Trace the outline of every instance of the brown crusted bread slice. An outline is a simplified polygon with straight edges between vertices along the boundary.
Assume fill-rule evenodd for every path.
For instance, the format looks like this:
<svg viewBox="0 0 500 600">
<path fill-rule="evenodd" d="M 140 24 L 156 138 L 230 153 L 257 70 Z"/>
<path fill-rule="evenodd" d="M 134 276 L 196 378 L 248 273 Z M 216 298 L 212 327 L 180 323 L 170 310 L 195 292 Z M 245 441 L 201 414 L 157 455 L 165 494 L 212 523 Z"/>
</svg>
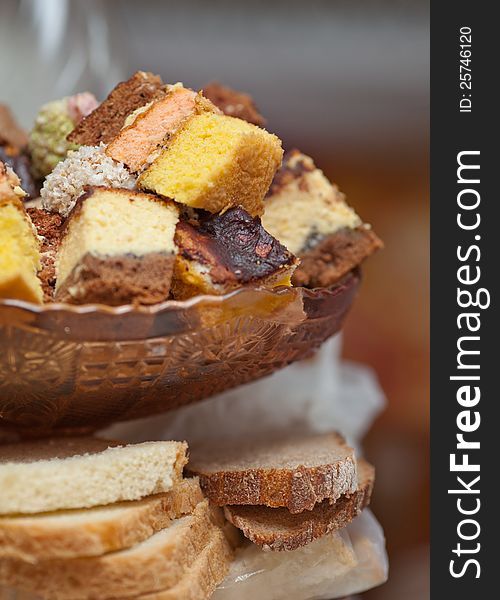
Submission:
<svg viewBox="0 0 500 600">
<path fill-rule="evenodd" d="M 214 504 L 221 506 L 230 504 L 261 505 L 272 507 L 286 507 L 293 514 L 312 509 L 316 504 L 326 499 L 334 501 L 344 494 L 353 493 L 358 486 L 356 463 L 354 452 L 337 432 L 299 437 L 278 438 L 198 447 L 191 448 L 190 461 L 187 469 L 191 474 L 199 476 L 203 491 Z"/>
<path fill-rule="evenodd" d="M 204 498 L 197 478 L 181 480 L 170 492 L 149 496 L 142 500 L 111 504 L 106 506 L 80 510 L 60 511 L 29 516 L 14 516 L 0 517 L 0 558 L 16 558 L 29 562 L 58 558 L 74 558 L 88 556 L 96 556 L 130 547 L 146 539 L 158 531 L 168 526 L 172 520 L 191 513 Z"/>
<path fill-rule="evenodd" d="M 90 437 L 58 438 L 0 446 L 0 514 L 27 514 L 67 509 L 86 508 L 128 500 L 136 500 L 152 494 L 170 491 L 181 478 L 186 459 L 187 444 L 183 442 L 150 442 L 121 446 L 117 443 Z"/>
<path fill-rule="evenodd" d="M 78 124 L 74 130 L 67 137 L 68 141 L 81 145 L 98 146 L 101 142 L 108 143 L 117 135 L 123 126 L 128 115 L 139 108 L 164 94 L 164 85 L 160 77 L 149 72 L 138 71 L 126 81 L 118 84 L 101 104 Z"/>
<path fill-rule="evenodd" d="M 274 551 L 292 551 L 336 530 L 344 527 L 349 523 L 369 504 L 374 482 L 375 472 L 374 468 L 364 460 L 359 460 L 358 465 L 358 487 L 355 492 L 342 496 L 333 504 L 326 500 L 315 506 L 312 511 L 305 511 L 299 514 L 292 514 L 285 508 L 272 508 L 260 506 L 226 506 L 224 510 L 226 517 L 232 524 L 241 529 L 244 535 L 254 543 Z"/>
<path fill-rule="evenodd" d="M 32 564 L 13 559 L 3 559 L 0 563 L 0 583 L 36 593 L 51 600 L 105 599 L 109 598 L 134 597 L 167 589 L 176 585 L 209 542 L 216 526 L 207 499 L 197 505 L 192 514 L 173 521 L 170 526 L 160 531 L 144 541 L 128 549 L 95 557 L 42 561 Z"/>
<path fill-rule="evenodd" d="M 137 596 L 137 600 L 205 600 L 210 598 L 218 584 L 223 580 L 227 573 L 233 557 L 233 552 L 221 529 L 214 528 L 209 542 L 190 567 L 184 574 L 181 581 L 169 589 Z"/>
</svg>

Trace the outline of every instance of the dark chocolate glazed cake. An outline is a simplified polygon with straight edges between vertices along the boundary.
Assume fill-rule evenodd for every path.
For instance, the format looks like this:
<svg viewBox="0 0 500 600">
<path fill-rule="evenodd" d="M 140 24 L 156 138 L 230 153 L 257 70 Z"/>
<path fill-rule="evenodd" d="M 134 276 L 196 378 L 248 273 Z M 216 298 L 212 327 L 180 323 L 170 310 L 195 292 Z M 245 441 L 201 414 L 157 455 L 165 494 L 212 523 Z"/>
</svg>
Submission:
<svg viewBox="0 0 500 600">
<path fill-rule="evenodd" d="M 197 223 L 182 221 L 177 226 L 175 241 L 179 252 L 177 260 L 173 285 L 173 293 L 175 297 L 182 298 L 192 294 L 195 288 L 199 293 L 210 293 L 221 294 L 237 287 L 251 284 L 258 285 L 276 286 L 289 283 L 290 277 L 297 265 L 297 261 L 293 254 L 263 228 L 260 218 L 251 216 L 243 209 L 237 206 L 219 215 L 204 214 Z"/>
</svg>

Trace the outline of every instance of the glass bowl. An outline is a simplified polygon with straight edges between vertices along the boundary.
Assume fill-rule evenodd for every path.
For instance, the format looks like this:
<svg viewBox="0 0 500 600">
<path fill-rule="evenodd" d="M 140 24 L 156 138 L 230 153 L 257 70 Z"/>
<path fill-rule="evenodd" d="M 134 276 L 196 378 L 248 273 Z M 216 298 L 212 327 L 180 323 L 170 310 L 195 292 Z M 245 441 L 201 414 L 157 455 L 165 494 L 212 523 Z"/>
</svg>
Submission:
<svg viewBox="0 0 500 600">
<path fill-rule="evenodd" d="M 0 300 L 0 429 L 14 430 L 22 435 L 47 435 L 55 433 L 72 433 L 96 430 L 114 422 L 152 415 L 198 401 L 225 390 L 267 375 L 311 354 L 324 341 L 339 330 L 350 307 L 360 281 L 359 273 L 354 271 L 332 288 L 311 290 L 303 288 L 253 289 L 243 288 L 223 296 L 198 296 L 186 301 L 169 301 L 150 307 L 53 304 L 42 306 L 15 300 Z"/>
</svg>

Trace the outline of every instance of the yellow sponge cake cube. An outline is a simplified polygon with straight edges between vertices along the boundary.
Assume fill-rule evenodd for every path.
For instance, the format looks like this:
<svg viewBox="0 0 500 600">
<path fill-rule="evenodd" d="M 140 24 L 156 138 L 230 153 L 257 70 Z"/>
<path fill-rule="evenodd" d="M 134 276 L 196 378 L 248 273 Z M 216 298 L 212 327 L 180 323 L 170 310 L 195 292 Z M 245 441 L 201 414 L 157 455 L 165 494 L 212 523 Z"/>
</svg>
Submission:
<svg viewBox="0 0 500 600">
<path fill-rule="evenodd" d="M 0 298 L 11 298 L 41 303 L 43 298 L 41 283 L 37 276 L 37 272 L 40 268 L 40 242 L 36 234 L 30 219 L 26 212 L 23 204 L 19 198 L 23 193 L 19 186 L 19 180 L 15 174 L 0 162 Z"/>
<path fill-rule="evenodd" d="M 41 284 L 26 258 L 21 251 L 20 246 L 14 239 L 10 238 L 4 239 L 2 234 L 0 234 L 1 239 L 0 248 L 0 298 L 18 299 L 38 303 L 42 302 Z M 2 220 L 0 217 L 0 224 Z"/>
<path fill-rule="evenodd" d="M 220 212 L 228 208 L 240 205 L 252 216 L 261 215 L 263 211 L 263 200 L 282 158 L 283 152 L 280 140 L 265 130 L 237 118 L 211 113 L 204 113 L 192 117 L 173 137 L 168 146 L 153 163 L 139 178 L 138 183 L 140 187 L 194 208 L 201 208 L 213 213 Z"/>
</svg>

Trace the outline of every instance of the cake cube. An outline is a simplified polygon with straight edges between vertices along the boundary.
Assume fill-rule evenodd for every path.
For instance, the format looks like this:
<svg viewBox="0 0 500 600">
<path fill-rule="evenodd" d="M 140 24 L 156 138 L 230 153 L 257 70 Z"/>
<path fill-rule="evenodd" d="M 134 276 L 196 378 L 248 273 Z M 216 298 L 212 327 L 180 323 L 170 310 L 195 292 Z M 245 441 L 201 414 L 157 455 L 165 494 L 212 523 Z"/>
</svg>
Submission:
<svg viewBox="0 0 500 600">
<path fill-rule="evenodd" d="M 265 125 L 266 121 L 257 108 L 252 98 L 249 94 L 233 89 L 218 82 L 214 81 L 206 85 L 203 89 L 203 95 L 207 98 L 225 114 L 231 116 L 239 118 L 261 127 Z"/>
<path fill-rule="evenodd" d="M 168 140 L 181 126 L 185 120 L 197 113 L 201 113 L 205 111 L 214 112 L 219 112 L 217 108 L 200 94 L 179 84 L 170 87 L 165 96 L 140 109 L 128 117 L 126 124 L 116 137 L 111 141 L 106 150 L 106 154 L 115 160 L 124 164 L 133 172 L 137 172 L 152 163 L 159 153 L 159 148 L 162 143 L 166 144 Z"/>
<path fill-rule="evenodd" d="M 293 275 L 293 284 L 308 287 L 327 287 L 335 283 L 378 249 L 382 247 L 382 243 L 368 225 L 363 223 L 361 219 L 352 208 L 348 206 L 343 195 L 336 186 L 331 184 L 320 169 L 315 166 L 313 160 L 296 149 L 286 153 L 281 169 L 277 172 L 265 201 L 265 212 L 262 218 L 263 226 L 300 258 L 300 265 Z"/>
<path fill-rule="evenodd" d="M 188 206 L 202 209 L 215 213 L 240 205 L 253 216 L 262 214 L 264 197 L 275 173 L 281 162 L 283 152 L 279 138 L 265 130 L 237 118 L 210 113 L 206 113 L 192 117 L 173 137 L 168 146 L 152 164 L 138 179 L 139 186 Z"/>
<path fill-rule="evenodd" d="M 32 223 L 20 199 L 25 194 L 20 187 L 20 181 L 13 171 L 0 162 L 0 298 L 9 298 L 41 303 L 43 298 L 41 283 L 37 276 L 37 272 L 40 267 L 40 243 Z"/>
<path fill-rule="evenodd" d="M 126 81 L 119 83 L 102 103 L 79 123 L 67 137 L 68 141 L 77 144 L 89 146 L 97 146 L 101 143 L 109 143 L 119 132 L 123 126 L 128 115 L 157 98 L 164 96 L 164 84 L 159 76 L 148 72 L 139 71 Z"/>
<path fill-rule="evenodd" d="M 259 217 L 252 217 L 240 206 L 217 215 L 204 214 L 197 222 L 180 221 L 177 226 L 175 237 L 178 252 L 172 286 L 172 296 L 177 299 L 184 299 L 199 294 L 211 294 L 220 295 L 243 286 L 256 286 L 276 287 L 282 285 L 289 286 L 292 274 L 297 265 L 297 260 L 281 243 L 264 230 Z"/>
<path fill-rule="evenodd" d="M 117 305 L 132 303 L 149 305 L 168 299 L 175 258 L 174 234 L 178 218 L 178 210 L 174 203 L 151 195 L 123 189 L 93 187 L 88 189 L 79 199 L 66 224 L 60 244 L 56 266 L 57 278 L 55 293 L 56 300 L 77 304 L 94 303 Z"/>
</svg>

